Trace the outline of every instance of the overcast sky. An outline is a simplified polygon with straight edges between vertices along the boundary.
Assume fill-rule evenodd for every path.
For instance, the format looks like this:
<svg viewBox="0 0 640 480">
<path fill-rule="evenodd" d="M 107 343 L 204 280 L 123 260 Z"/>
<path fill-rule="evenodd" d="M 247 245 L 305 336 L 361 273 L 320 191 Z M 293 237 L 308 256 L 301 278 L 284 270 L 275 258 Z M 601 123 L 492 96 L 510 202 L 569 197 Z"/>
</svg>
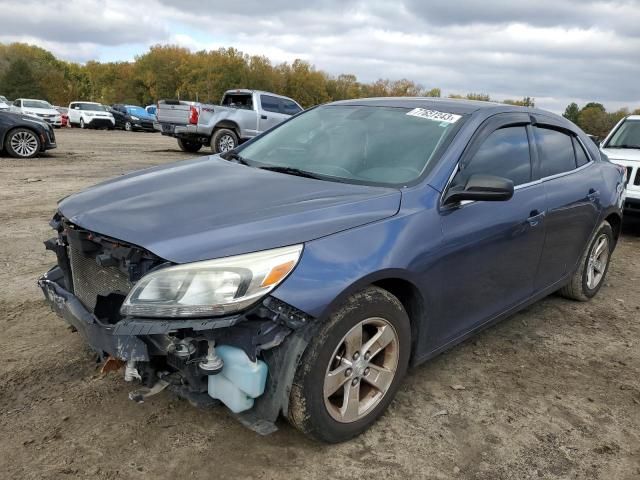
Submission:
<svg viewBox="0 0 640 480">
<path fill-rule="evenodd" d="M 47 0 L 0 0 L 0 42 L 28 42 L 50 50 L 61 58 L 82 62 L 92 59 L 104 61 L 132 59 L 156 43 L 178 44 L 196 50 L 233 46 L 247 53 L 265 55 L 276 63 L 301 58 L 332 74 L 353 73 L 362 81 L 408 78 L 428 87 L 440 87 L 444 93 L 482 92 L 498 99 L 533 96 L 540 107 L 560 112 L 572 100 L 579 104 L 593 100 L 603 102 L 610 110 L 625 106 L 640 108 L 640 0 L 593 1 L 589 0 L 457 0 L 305 0 L 246 0 L 239 2 L 196 0 Z"/>
</svg>

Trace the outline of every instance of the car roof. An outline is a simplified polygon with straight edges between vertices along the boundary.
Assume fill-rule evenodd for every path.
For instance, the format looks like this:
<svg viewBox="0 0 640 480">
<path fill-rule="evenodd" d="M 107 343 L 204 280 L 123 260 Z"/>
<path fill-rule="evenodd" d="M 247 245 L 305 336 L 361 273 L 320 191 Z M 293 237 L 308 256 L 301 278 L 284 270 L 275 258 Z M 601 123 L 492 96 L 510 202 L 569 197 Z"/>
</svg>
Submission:
<svg viewBox="0 0 640 480">
<path fill-rule="evenodd" d="M 563 127 L 574 129 L 575 125 L 561 116 L 545 110 L 534 108 L 488 101 L 431 97 L 379 97 L 375 98 L 366 98 L 336 101 L 325 105 L 348 105 L 407 108 L 407 109 L 422 108 L 462 115 L 482 114 L 486 117 L 499 113 L 518 112 L 552 118 Z"/>
<path fill-rule="evenodd" d="M 640 115 L 630 115 L 626 117 L 625 120 L 640 120 Z"/>
<path fill-rule="evenodd" d="M 332 105 L 355 105 L 389 107 L 439 109 L 452 113 L 463 114 L 470 114 L 479 110 L 486 109 L 497 109 L 507 111 L 532 111 L 527 107 L 522 107 L 499 103 L 495 102 L 432 97 L 378 97 L 374 98 L 366 98 L 336 101 L 329 104 Z"/>
<path fill-rule="evenodd" d="M 90 104 L 101 105 L 101 104 L 97 102 L 87 101 L 73 101 L 69 103 L 71 104 L 74 103 L 81 103 Z"/>
</svg>

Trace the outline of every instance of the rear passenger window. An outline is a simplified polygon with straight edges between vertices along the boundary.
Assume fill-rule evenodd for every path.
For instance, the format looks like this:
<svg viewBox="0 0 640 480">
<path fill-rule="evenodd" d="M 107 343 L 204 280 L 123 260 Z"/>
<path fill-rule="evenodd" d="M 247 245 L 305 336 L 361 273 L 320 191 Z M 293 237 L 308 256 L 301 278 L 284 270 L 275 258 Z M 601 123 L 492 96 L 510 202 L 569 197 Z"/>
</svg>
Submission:
<svg viewBox="0 0 640 480">
<path fill-rule="evenodd" d="M 470 161 L 457 176 L 455 183 L 464 186 L 471 175 L 478 174 L 492 175 L 510 179 L 516 186 L 531 181 L 531 164 L 528 137 L 525 126 L 519 126 L 499 129 L 490 134 Z"/>
<path fill-rule="evenodd" d="M 293 115 L 301 111 L 301 108 L 296 104 L 292 101 L 283 99 L 282 102 L 282 113 L 290 115 Z"/>
<path fill-rule="evenodd" d="M 576 162 L 572 142 L 572 138 L 568 135 L 559 131 L 543 128 L 535 128 L 536 144 L 540 156 L 541 166 L 541 176 L 542 178 L 570 171 L 576 168 Z"/>
<path fill-rule="evenodd" d="M 261 95 L 260 99 L 263 110 L 276 113 L 280 113 L 279 106 L 279 98 L 268 95 Z"/>
<path fill-rule="evenodd" d="M 574 137 L 573 139 L 577 168 L 587 164 L 589 161 L 588 157 L 583 148 L 580 142 Z"/>
</svg>

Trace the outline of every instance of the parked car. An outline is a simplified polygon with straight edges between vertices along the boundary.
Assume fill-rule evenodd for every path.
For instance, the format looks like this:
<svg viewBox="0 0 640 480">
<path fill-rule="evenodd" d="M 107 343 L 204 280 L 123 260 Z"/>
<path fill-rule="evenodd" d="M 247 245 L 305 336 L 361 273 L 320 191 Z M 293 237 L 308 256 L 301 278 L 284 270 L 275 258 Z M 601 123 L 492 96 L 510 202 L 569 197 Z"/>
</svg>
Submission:
<svg viewBox="0 0 640 480">
<path fill-rule="evenodd" d="M 121 128 L 127 131 L 141 130 L 155 132 L 154 125 L 155 115 L 150 114 L 143 108 L 139 106 L 119 104 L 115 104 L 111 107 L 110 111 L 114 117 L 116 128 Z"/>
<path fill-rule="evenodd" d="M 624 204 L 624 208 L 627 213 L 640 214 L 640 115 L 630 115 L 620 121 L 612 130 L 601 144 L 601 151 L 614 163 L 623 166 L 626 170 L 626 198 Z"/>
<path fill-rule="evenodd" d="M 69 122 L 68 113 L 68 109 L 67 107 L 55 106 L 54 108 L 60 113 L 61 117 L 61 126 L 64 127 L 68 127 L 70 126 Z"/>
<path fill-rule="evenodd" d="M 153 104 L 154 105 L 149 105 L 145 107 L 145 111 L 149 114 L 155 116 L 156 116 L 157 109 L 157 105 Z"/>
<path fill-rule="evenodd" d="M 9 99 L 8 101 L 6 97 L 0 95 L 0 111 L 6 111 L 10 109 L 10 104 Z"/>
<path fill-rule="evenodd" d="M 242 142 L 255 136 L 277 125 L 291 116 L 300 112 L 302 108 L 292 99 L 271 93 L 253 90 L 228 90 L 223 96 L 220 106 L 173 100 L 162 100 L 158 102 L 157 117 L 162 134 L 177 138 L 180 148 L 187 152 L 197 152 L 205 145 L 210 145 L 213 153 L 221 153 L 232 150 Z"/>
<path fill-rule="evenodd" d="M 51 223 L 57 234 L 46 245 L 57 254 L 58 264 L 38 281 L 52 308 L 80 332 L 98 355 L 125 363 L 125 380 L 142 382 L 143 387 L 129 395 L 138 401 L 167 387 L 198 406 L 220 400 L 246 424 L 266 434 L 281 413 L 309 436 L 329 442 L 344 441 L 364 431 L 383 413 L 400 387 L 408 366 L 424 362 L 488 326 L 559 290 L 568 298 L 586 302 L 601 289 L 620 232 L 624 169 L 607 161 L 580 128 L 561 117 L 542 110 L 489 103 L 426 98 L 345 100 L 310 109 L 227 153 L 131 173 L 63 199 Z"/>
<path fill-rule="evenodd" d="M 48 123 L 23 114 L 16 113 L 5 111 L 0 112 L 0 152 L 4 151 L 14 158 L 32 158 L 45 151 L 51 149 L 56 148 L 56 139 L 52 126 Z"/>
<path fill-rule="evenodd" d="M 68 108 L 69 121 L 71 126 L 78 126 L 81 128 L 105 128 L 111 130 L 115 128 L 115 120 L 113 116 L 104 105 L 94 102 L 79 102 L 71 102 Z"/>
<path fill-rule="evenodd" d="M 62 121 L 59 113 L 49 102 L 42 100 L 18 98 L 14 101 L 10 108 L 11 112 L 34 117 L 46 122 L 56 127 L 61 127 Z"/>
</svg>

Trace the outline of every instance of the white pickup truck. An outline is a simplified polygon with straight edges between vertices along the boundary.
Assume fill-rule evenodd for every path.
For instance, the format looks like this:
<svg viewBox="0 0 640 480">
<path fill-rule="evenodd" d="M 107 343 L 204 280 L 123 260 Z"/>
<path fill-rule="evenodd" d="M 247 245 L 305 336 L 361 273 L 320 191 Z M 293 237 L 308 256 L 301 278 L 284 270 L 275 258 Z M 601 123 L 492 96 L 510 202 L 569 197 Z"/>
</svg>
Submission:
<svg viewBox="0 0 640 480">
<path fill-rule="evenodd" d="M 239 89 L 225 92 L 220 105 L 214 105 L 174 100 L 162 100 L 158 101 L 157 116 L 158 127 L 162 134 L 177 138 L 180 148 L 187 152 L 197 152 L 205 145 L 210 145 L 213 153 L 221 153 L 231 150 L 243 141 L 252 138 L 303 110 L 299 104 L 290 98 L 263 91 Z"/>
</svg>

